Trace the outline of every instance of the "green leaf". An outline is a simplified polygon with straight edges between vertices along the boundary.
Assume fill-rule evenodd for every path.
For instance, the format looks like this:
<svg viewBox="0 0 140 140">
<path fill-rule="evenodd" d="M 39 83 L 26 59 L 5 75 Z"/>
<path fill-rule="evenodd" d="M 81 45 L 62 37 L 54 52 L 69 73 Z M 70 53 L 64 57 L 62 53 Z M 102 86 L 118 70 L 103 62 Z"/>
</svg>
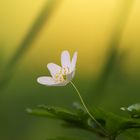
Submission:
<svg viewBox="0 0 140 140">
<path fill-rule="evenodd" d="M 92 118 L 90 118 L 88 114 L 83 110 L 85 109 L 80 108 L 80 112 L 79 113 L 79 108 L 74 112 L 72 112 L 68 110 L 57 107 L 50 107 L 43 105 L 41 105 L 34 109 L 27 109 L 27 112 L 30 114 L 40 116 L 47 117 L 55 119 L 59 119 L 64 121 L 64 123 L 62 123 L 62 126 L 68 128 L 77 128 L 86 130 L 98 135 L 102 137 L 116 137 L 127 130 L 135 128 L 140 128 L 140 121 L 139 119 L 127 118 L 114 114 L 110 112 L 105 111 L 101 110 L 103 109 L 95 108 L 91 110 L 90 111 L 95 118 L 108 133 L 106 135 L 103 130 L 103 129 L 100 128 Z"/>
<path fill-rule="evenodd" d="M 79 112 L 72 112 L 65 109 L 60 108 L 56 107 L 50 107 L 43 105 L 41 105 L 34 109 L 27 109 L 27 112 L 32 115 L 35 115 L 44 117 L 48 117 L 54 119 L 59 119 L 64 121 L 64 123 L 62 123 L 62 126 L 68 128 L 77 128 L 82 129 L 93 132 L 101 136 L 105 137 L 104 132 L 98 127 L 97 127 L 95 122 L 90 118 L 88 114 Z M 102 122 L 101 118 L 99 121 Z"/>
<path fill-rule="evenodd" d="M 126 135 L 128 137 L 133 138 L 135 140 L 140 140 L 140 130 L 134 129 L 130 129 L 132 130 L 128 130 L 123 134 Z"/>
<path fill-rule="evenodd" d="M 31 114 L 41 116 L 45 116 L 53 118 L 55 118 L 67 120 L 78 120 L 81 118 L 77 118 L 79 117 L 75 114 L 65 109 L 64 109 L 57 107 L 52 107 L 43 105 L 39 105 L 37 108 L 33 109 L 27 109 L 27 112 Z"/>
<path fill-rule="evenodd" d="M 101 109 L 94 108 L 92 111 L 95 114 L 96 118 L 103 118 L 101 119 L 105 120 L 106 124 L 106 129 L 107 129 L 111 132 L 119 130 L 123 128 L 124 129 L 135 128 L 139 128 L 140 124 L 140 120 L 138 119 L 131 118 L 127 117 L 120 116 L 115 114 L 111 112 L 105 111 Z"/>
<path fill-rule="evenodd" d="M 140 103 L 136 104 L 134 104 L 128 107 L 122 107 L 121 110 L 126 112 L 131 115 L 132 118 L 140 118 Z"/>
</svg>

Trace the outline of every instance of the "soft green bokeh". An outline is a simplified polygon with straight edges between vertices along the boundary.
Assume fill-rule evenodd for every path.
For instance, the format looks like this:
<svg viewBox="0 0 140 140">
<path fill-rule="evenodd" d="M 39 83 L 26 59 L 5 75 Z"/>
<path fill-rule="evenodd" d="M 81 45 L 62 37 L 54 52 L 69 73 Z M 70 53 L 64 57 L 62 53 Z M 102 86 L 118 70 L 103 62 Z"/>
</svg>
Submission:
<svg viewBox="0 0 140 140">
<path fill-rule="evenodd" d="M 28 107 L 34 107 L 39 104 L 51 105 L 64 107 L 72 109 L 72 103 L 79 100 L 75 92 L 70 85 L 63 87 L 47 87 L 37 84 L 36 80 L 38 76 L 49 74 L 46 68 L 47 62 L 53 62 L 60 63 L 60 55 L 62 50 L 66 49 L 73 53 L 76 49 L 78 52 L 78 60 L 76 74 L 74 81 L 86 102 L 90 105 L 94 106 L 94 105 L 102 107 L 104 109 L 117 113 L 124 114 L 118 109 L 122 106 L 126 106 L 135 103 L 140 102 L 140 97 L 139 93 L 140 89 L 139 82 L 140 84 L 140 64 L 139 60 L 140 44 L 140 16 L 139 18 L 140 10 L 140 0 L 132 0 L 134 2 L 120 37 L 117 48 L 118 54 L 117 61 L 113 61 L 113 67 L 105 79 L 104 84 L 99 84 L 98 91 L 95 87 L 97 84 L 107 59 L 110 48 L 109 44 L 113 38 L 114 33 L 119 29 L 118 25 L 120 18 L 124 13 L 119 13 L 127 7 L 127 2 L 131 2 L 131 0 L 62 0 L 56 7 L 49 19 L 44 25 L 35 40 L 24 54 L 15 67 L 13 75 L 5 88 L 0 91 L 0 139 L 5 140 L 45 140 L 46 138 L 64 135 L 69 135 L 86 138 L 97 139 L 93 134 L 79 130 L 68 130 L 60 127 L 60 121 L 52 120 L 44 118 L 40 118 L 28 115 L 24 110 Z M 6 0 L 0 2 L 0 75 L 2 75 L 3 69 L 14 55 L 24 37 L 27 33 L 46 2 L 45 0 L 26 0 L 22 1 L 14 0 L 10 1 Z M 128 140 L 128 138 L 121 138 L 124 140 Z"/>
</svg>

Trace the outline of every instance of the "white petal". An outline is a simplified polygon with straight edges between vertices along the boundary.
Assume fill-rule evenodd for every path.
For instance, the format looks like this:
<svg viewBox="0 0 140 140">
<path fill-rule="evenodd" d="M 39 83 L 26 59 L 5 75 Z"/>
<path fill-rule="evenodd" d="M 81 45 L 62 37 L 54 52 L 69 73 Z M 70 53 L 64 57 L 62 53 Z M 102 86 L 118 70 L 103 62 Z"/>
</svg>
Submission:
<svg viewBox="0 0 140 140">
<path fill-rule="evenodd" d="M 68 82 L 64 81 L 62 82 L 58 83 L 54 86 L 66 86 Z"/>
<path fill-rule="evenodd" d="M 76 66 L 77 58 L 77 54 L 79 53 L 75 52 L 72 59 L 71 66 L 71 70 L 74 71 Z"/>
<path fill-rule="evenodd" d="M 71 63 L 70 60 L 70 55 L 68 51 L 63 51 L 61 55 L 61 63 L 63 68 L 69 67 L 67 68 L 69 68 Z"/>
<path fill-rule="evenodd" d="M 68 82 L 64 81 L 62 82 L 56 83 L 53 85 L 50 86 L 66 86 Z"/>
<path fill-rule="evenodd" d="M 64 86 L 68 83 L 66 81 L 60 82 L 56 82 L 52 77 L 42 76 L 43 77 L 39 77 L 37 80 L 37 82 L 43 85 L 50 86 Z"/>
<path fill-rule="evenodd" d="M 53 63 L 49 63 L 47 66 L 50 72 L 53 77 L 61 71 L 61 67 L 58 65 Z"/>
<path fill-rule="evenodd" d="M 56 84 L 54 79 L 52 77 L 42 76 L 41 78 L 40 76 L 37 80 L 38 83 L 45 85 L 50 85 L 48 86 L 55 84 Z"/>
</svg>

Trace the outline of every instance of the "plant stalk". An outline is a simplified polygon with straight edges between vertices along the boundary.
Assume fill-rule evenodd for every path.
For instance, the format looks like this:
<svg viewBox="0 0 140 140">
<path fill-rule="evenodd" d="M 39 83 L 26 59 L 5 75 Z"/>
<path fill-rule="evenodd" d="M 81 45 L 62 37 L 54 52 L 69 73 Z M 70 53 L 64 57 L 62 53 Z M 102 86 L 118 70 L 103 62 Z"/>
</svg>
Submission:
<svg viewBox="0 0 140 140">
<path fill-rule="evenodd" d="M 77 93 L 79 97 L 81 102 L 85 109 L 88 114 L 93 120 L 102 130 L 103 131 L 105 136 L 108 136 L 108 133 L 105 129 L 95 118 L 90 112 L 87 107 L 79 91 L 75 85 L 71 80 L 70 82 L 71 84 Z"/>
</svg>

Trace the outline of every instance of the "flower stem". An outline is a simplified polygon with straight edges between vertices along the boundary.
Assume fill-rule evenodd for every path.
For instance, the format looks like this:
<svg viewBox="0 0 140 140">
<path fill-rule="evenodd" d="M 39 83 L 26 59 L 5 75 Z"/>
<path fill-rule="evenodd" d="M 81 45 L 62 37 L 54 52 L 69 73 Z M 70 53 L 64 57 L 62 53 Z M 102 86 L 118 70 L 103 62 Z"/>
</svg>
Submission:
<svg viewBox="0 0 140 140">
<path fill-rule="evenodd" d="M 108 133 L 104 128 L 94 117 L 90 112 L 87 107 L 79 91 L 75 85 L 71 80 L 70 82 L 71 84 L 76 91 L 79 97 L 81 102 L 85 109 L 88 114 L 94 121 L 103 131 L 106 136 L 108 136 Z"/>
</svg>

